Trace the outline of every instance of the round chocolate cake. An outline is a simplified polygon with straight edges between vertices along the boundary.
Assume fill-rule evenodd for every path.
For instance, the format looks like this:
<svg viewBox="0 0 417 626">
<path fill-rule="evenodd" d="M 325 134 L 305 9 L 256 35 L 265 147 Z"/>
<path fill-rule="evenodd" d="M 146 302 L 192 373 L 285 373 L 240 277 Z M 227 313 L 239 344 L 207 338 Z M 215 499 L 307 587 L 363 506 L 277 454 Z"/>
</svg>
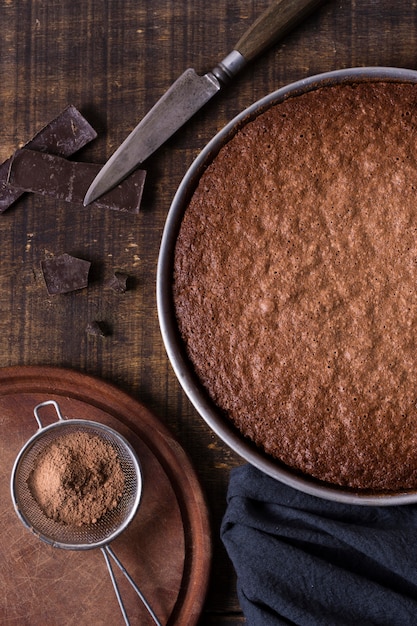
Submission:
<svg viewBox="0 0 417 626">
<path fill-rule="evenodd" d="M 245 436 L 290 468 L 329 483 L 357 489 L 388 491 L 417 488 L 417 86 L 405 83 L 373 82 L 323 87 L 277 104 L 244 126 L 221 150 L 204 173 L 184 215 L 176 246 L 173 294 L 179 328 L 195 371 L 215 403 Z"/>
</svg>

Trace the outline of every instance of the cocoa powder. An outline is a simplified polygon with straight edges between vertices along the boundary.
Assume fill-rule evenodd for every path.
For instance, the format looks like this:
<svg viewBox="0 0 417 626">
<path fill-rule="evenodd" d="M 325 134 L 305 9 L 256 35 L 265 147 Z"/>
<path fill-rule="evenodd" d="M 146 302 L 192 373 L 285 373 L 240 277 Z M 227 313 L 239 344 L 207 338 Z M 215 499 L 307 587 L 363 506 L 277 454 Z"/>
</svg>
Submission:
<svg viewBox="0 0 417 626">
<path fill-rule="evenodd" d="M 28 486 L 33 496 L 46 516 L 58 522 L 70 525 L 94 524 L 106 513 L 116 507 L 122 495 L 124 487 L 124 475 L 116 452 L 110 444 L 96 435 L 80 431 L 66 434 L 52 442 L 40 453 L 35 461 L 34 467 L 28 479 Z"/>
</svg>

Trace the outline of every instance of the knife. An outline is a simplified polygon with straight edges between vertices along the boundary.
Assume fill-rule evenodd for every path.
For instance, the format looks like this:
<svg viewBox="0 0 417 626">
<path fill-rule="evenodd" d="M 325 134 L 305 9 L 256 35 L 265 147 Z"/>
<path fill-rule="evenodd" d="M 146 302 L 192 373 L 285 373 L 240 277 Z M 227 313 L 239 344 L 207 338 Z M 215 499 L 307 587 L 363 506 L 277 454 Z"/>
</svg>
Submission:
<svg viewBox="0 0 417 626">
<path fill-rule="evenodd" d="M 258 18 L 244 34 L 230 53 L 210 72 L 202 76 L 198 75 L 192 68 L 186 70 L 172 85 L 128 136 L 101 169 L 87 191 L 83 203 L 86 206 L 119 183 L 141 164 L 200 109 L 250 61 L 287 33 L 325 0 L 274 0 L 267 10 Z"/>
</svg>

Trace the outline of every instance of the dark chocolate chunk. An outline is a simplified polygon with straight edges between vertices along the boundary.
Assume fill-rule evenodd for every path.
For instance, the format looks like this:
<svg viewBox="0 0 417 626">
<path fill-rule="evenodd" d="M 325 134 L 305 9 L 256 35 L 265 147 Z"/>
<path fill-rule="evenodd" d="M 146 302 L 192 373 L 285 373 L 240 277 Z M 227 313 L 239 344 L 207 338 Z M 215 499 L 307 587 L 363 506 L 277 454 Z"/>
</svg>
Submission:
<svg viewBox="0 0 417 626">
<path fill-rule="evenodd" d="M 64 254 L 43 260 L 41 266 L 48 292 L 51 295 L 66 293 L 87 287 L 88 283 L 88 276 L 91 264 L 90 262 L 64 253 Z"/>
<path fill-rule="evenodd" d="M 117 293 L 124 293 L 127 291 L 127 287 L 128 275 L 121 272 L 115 272 L 112 278 L 108 282 L 108 287 Z"/>
<path fill-rule="evenodd" d="M 29 150 L 25 148 L 17 151 L 11 162 L 8 181 L 12 186 L 43 195 L 50 196 L 68 202 L 83 205 L 83 199 L 90 185 L 102 166 L 96 164 L 70 161 L 54 155 Z M 117 186 L 93 202 L 91 206 L 135 213 L 139 212 L 146 172 L 142 170 L 136 170 Z"/>
<path fill-rule="evenodd" d="M 68 105 L 56 118 L 51 121 L 28 142 L 25 147 L 42 152 L 46 152 L 64 157 L 70 156 L 97 137 L 97 133 L 73 105 Z M 0 165 L 0 214 L 8 208 L 23 194 L 22 189 L 13 189 L 7 182 L 10 166 L 11 157 Z"/>
</svg>

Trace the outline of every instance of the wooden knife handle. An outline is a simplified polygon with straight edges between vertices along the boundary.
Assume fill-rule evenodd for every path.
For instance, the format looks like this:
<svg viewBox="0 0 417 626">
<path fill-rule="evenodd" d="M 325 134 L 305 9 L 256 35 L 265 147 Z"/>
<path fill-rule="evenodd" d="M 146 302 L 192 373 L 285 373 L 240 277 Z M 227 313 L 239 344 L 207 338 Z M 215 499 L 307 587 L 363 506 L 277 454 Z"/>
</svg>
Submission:
<svg viewBox="0 0 417 626">
<path fill-rule="evenodd" d="M 325 0 L 274 0 L 267 10 L 262 14 L 258 18 L 239 40 L 235 48 L 247 61 L 251 60 L 285 35 L 319 6 Z"/>
</svg>

